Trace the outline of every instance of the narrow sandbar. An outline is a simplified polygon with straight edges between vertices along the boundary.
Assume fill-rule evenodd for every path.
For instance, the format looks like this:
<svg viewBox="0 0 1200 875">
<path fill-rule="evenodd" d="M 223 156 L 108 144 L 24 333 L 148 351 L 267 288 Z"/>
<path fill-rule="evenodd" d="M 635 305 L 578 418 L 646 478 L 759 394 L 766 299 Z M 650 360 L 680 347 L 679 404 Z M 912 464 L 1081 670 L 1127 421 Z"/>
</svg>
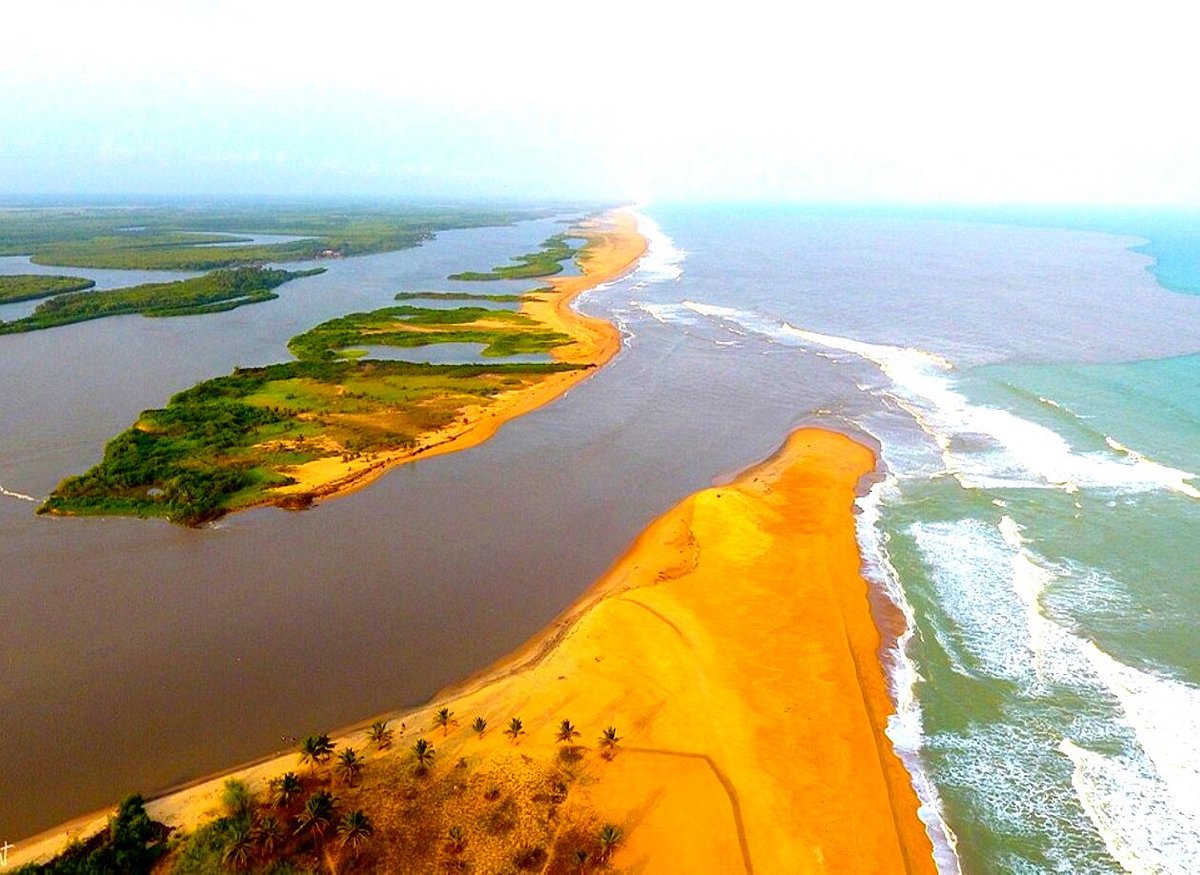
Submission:
<svg viewBox="0 0 1200 875">
<path fill-rule="evenodd" d="M 438 769 L 449 771 L 460 756 L 476 770 L 518 770 L 555 760 L 555 730 L 565 718 L 579 728 L 582 759 L 561 819 L 588 818 L 619 824 L 625 838 L 611 861 L 616 868 L 645 872 L 935 872 L 931 844 L 917 815 L 918 802 L 909 778 L 883 731 L 892 708 L 879 658 L 880 636 L 873 622 L 851 513 L 858 486 L 877 466 L 873 451 L 841 434 L 806 428 L 793 434 L 776 456 L 725 484 L 698 492 L 652 523 L 617 563 L 576 604 L 517 652 L 416 710 L 388 716 L 407 727 L 393 750 L 369 755 L 366 773 L 381 775 L 404 758 L 414 737 L 427 734 L 438 747 Z M 154 800 L 148 810 L 169 825 L 192 828 L 215 810 L 224 775 Z M 256 787 L 298 764 L 293 751 L 234 773 Z M 599 756 L 597 737 L 610 724 L 620 732 L 621 744 L 611 761 Z M 463 725 L 447 733 L 430 731 L 433 710 L 450 707 Z M 21 859 L 65 842 L 62 832 L 18 849 Z M 516 715 L 527 732 L 518 747 L 500 731 Z M 342 733 L 340 744 L 367 747 L 362 729 Z M 494 728 L 480 737 L 466 726 L 478 714 Z M 387 865 L 387 831 L 376 833 L 380 865 Z M 378 783 L 379 798 L 396 795 L 394 786 Z"/>
</svg>

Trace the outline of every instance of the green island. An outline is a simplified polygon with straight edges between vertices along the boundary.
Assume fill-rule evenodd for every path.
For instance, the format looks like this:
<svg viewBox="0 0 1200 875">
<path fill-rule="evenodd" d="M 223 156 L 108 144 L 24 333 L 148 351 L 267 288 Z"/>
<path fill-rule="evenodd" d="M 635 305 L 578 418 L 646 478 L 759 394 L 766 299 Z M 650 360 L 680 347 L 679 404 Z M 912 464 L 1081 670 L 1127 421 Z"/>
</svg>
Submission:
<svg viewBox="0 0 1200 875">
<path fill-rule="evenodd" d="M 92 288 L 96 283 L 92 280 L 80 277 L 52 275 L 22 274 L 19 275 L 0 276 L 0 304 L 16 303 L 71 292 L 82 291 Z"/>
<path fill-rule="evenodd" d="M 323 208 L 201 205 L 192 207 L 40 207 L 0 208 L 0 255 L 30 255 L 37 264 L 83 267 L 204 271 L 267 262 L 290 262 L 387 252 L 418 246 L 442 230 L 500 225 L 551 215 L 550 211 L 453 207 L 427 208 L 405 205 L 384 208 L 353 206 Z M 250 235 L 281 235 L 302 238 L 283 242 L 252 243 Z"/>
<path fill-rule="evenodd" d="M 568 335 L 543 328 L 540 322 L 523 313 L 479 307 L 463 307 L 448 309 L 399 306 L 332 319 L 292 339 L 287 347 L 299 359 L 309 361 L 328 361 L 365 356 L 366 351 L 354 347 L 375 346 L 410 348 L 436 343 L 483 343 L 482 357 L 495 357 L 548 352 L 553 348 L 572 342 Z"/>
<path fill-rule="evenodd" d="M 452 274 L 447 279 L 462 281 L 482 281 L 528 279 L 549 276 L 563 271 L 563 262 L 574 257 L 579 251 L 568 242 L 572 235 L 565 233 L 561 233 L 552 236 L 543 242 L 539 251 L 517 256 L 512 259 L 517 264 L 497 266 L 486 272 L 469 271 Z"/>
<path fill-rule="evenodd" d="M 279 296 L 272 290 L 293 279 L 322 273 L 324 268 L 300 271 L 254 267 L 243 267 L 214 271 L 199 277 L 163 283 L 154 283 L 97 292 L 72 292 L 55 296 L 43 302 L 27 317 L 0 323 L 0 334 L 35 331 L 83 321 L 119 315 L 134 314 L 157 317 L 197 315 L 219 312 L 270 300 Z"/>
<path fill-rule="evenodd" d="M 482 301 L 505 302 L 521 302 L 529 299 L 530 294 L 488 294 L 461 292 L 402 292 L 395 295 L 395 300 L 401 301 L 425 299 L 435 299 L 451 301 Z"/>
<path fill-rule="evenodd" d="M 195 526 L 237 509 L 274 500 L 270 490 L 295 482 L 285 469 L 321 458 L 347 458 L 412 447 L 420 435 L 449 426 L 462 416 L 464 408 L 484 405 L 501 392 L 522 388 L 550 374 L 579 367 L 565 364 L 438 365 L 375 360 L 358 362 L 294 362 L 234 371 L 231 375 L 205 381 L 172 397 L 166 408 L 144 411 L 132 427 L 108 442 L 102 460 L 85 474 L 64 480 L 38 509 L 38 513 L 156 516 Z M 312 500 L 300 497 L 295 506 L 303 506 Z"/>
</svg>

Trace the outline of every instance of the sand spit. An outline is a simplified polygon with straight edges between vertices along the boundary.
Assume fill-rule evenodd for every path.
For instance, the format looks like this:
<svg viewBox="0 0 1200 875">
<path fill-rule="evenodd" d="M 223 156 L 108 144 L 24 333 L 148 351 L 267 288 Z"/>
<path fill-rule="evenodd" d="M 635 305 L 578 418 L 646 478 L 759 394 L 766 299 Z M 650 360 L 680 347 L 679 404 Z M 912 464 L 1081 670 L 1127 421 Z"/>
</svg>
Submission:
<svg viewBox="0 0 1200 875">
<path fill-rule="evenodd" d="M 935 872 L 931 845 L 919 820 L 911 781 L 882 731 L 891 706 L 878 656 L 880 643 L 862 576 L 852 513 L 856 485 L 876 468 L 873 452 L 841 434 L 808 428 L 794 433 L 776 456 L 726 484 L 697 493 L 652 523 L 612 569 L 570 609 L 515 654 L 439 696 L 425 708 L 390 716 L 399 733 L 393 751 L 369 754 L 367 773 L 386 774 L 422 735 L 438 746 L 437 770 L 451 772 L 460 756 L 470 763 L 470 774 L 519 773 L 556 760 L 559 722 L 568 718 L 580 731 L 581 758 L 574 767 L 570 796 L 559 815 L 565 824 L 587 818 L 621 825 L 625 839 L 610 862 L 615 870 L 638 872 Z M 217 808 L 223 775 L 155 799 L 150 814 L 172 825 L 191 829 Z M 285 770 L 299 770 L 295 752 L 232 773 L 258 788 Z M 13 862 L 46 855 L 67 841 L 63 830 L 18 845 Z M 623 739 L 611 761 L 599 756 L 598 736 L 610 724 Z M 445 732 L 431 728 L 435 708 L 450 707 L 459 723 Z M 512 717 L 521 717 L 526 733 L 517 745 L 502 732 Z M 366 749 L 362 728 L 342 734 L 338 743 Z M 490 728 L 482 737 L 468 728 L 475 715 L 486 717 Z"/>
</svg>

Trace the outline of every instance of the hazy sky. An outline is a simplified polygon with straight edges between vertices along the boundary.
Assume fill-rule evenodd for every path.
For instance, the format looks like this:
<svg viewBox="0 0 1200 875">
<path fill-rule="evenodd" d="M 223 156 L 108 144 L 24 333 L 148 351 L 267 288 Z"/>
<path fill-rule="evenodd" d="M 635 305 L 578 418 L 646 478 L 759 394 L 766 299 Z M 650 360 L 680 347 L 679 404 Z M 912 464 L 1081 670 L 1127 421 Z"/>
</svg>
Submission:
<svg viewBox="0 0 1200 875">
<path fill-rule="evenodd" d="M 1200 202 L 1200 121 L 1194 89 L 1200 81 L 1200 58 L 1186 4 L 967 0 L 955 2 L 724 2 L 717 5 L 634 2 L 335 2 L 35 2 L 6 5 L 0 67 L 0 193 L 206 193 L 546 196 L 657 199 L 767 197 L 798 200 Z"/>
</svg>

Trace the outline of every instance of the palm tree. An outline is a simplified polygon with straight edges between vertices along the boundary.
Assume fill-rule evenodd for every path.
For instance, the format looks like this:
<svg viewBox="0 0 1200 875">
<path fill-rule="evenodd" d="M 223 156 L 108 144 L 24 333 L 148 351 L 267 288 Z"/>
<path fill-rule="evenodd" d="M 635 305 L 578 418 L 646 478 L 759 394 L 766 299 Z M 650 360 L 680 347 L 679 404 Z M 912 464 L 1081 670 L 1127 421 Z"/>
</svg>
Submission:
<svg viewBox="0 0 1200 875">
<path fill-rule="evenodd" d="M 283 831 L 282 826 L 274 816 L 266 814 L 259 818 L 252 832 L 252 836 L 264 854 L 269 856 L 281 842 L 283 838 Z"/>
<path fill-rule="evenodd" d="M 615 754 L 620 739 L 614 726 L 608 726 L 602 733 L 599 739 L 599 743 L 602 749 L 602 756 L 610 761 Z"/>
<path fill-rule="evenodd" d="M 523 722 L 520 718 L 514 717 L 510 721 L 509 727 L 505 730 L 505 734 L 511 738 L 515 745 L 518 741 L 519 737 L 524 734 Z"/>
<path fill-rule="evenodd" d="M 288 772 L 272 781 L 273 793 L 273 798 L 277 807 L 285 808 L 302 792 L 302 782 L 294 772 Z"/>
<path fill-rule="evenodd" d="M 435 751 L 433 746 L 424 738 L 420 738 L 413 745 L 412 752 L 417 764 L 417 770 L 419 774 L 424 774 L 435 759 Z"/>
<path fill-rule="evenodd" d="M 346 814 L 338 825 L 339 845 L 343 848 L 350 844 L 353 852 L 353 856 L 357 858 L 362 846 L 368 842 L 374 831 L 374 827 L 369 818 L 360 808 Z"/>
<path fill-rule="evenodd" d="M 591 859 L 590 853 L 585 848 L 578 848 L 575 852 L 572 858 L 572 869 L 579 873 L 583 873 Z"/>
<path fill-rule="evenodd" d="M 326 733 L 315 736 L 309 736 L 305 738 L 300 747 L 300 762 L 309 764 L 312 771 L 329 760 L 336 745 Z"/>
<path fill-rule="evenodd" d="M 336 769 L 338 776 L 348 785 L 352 786 L 361 773 L 363 766 L 362 760 L 353 748 L 348 747 L 339 754 Z"/>
<path fill-rule="evenodd" d="M 304 808 L 297 817 L 297 827 L 294 833 L 298 835 L 304 832 L 311 832 L 322 838 L 332 820 L 335 802 L 333 796 L 326 790 L 319 790 L 311 795 L 305 804 Z"/>
<path fill-rule="evenodd" d="M 434 725 L 442 728 L 444 737 L 447 735 L 449 726 L 452 724 L 457 725 L 457 721 L 453 721 L 453 713 L 450 709 L 443 707 L 436 712 L 434 720 Z"/>
<path fill-rule="evenodd" d="M 374 721 L 368 731 L 368 739 L 372 743 L 380 750 L 390 747 L 394 735 L 394 731 L 388 727 L 388 721 L 384 720 Z"/>
<path fill-rule="evenodd" d="M 232 830 L 223 855 L 223 861 L 237 869 L 242 869 L 250 862 L 254 848 L 253 841 L 249 825 L 245 820 L 238 819 L 232 821 Z"/>
<path fill-rule="evenodd" d="M 452 854 L 459 854 L 465 849 L 466 843 L 466 838 L 465 833 L 462 827 L 458 825 L 453 825 L 448 829 L 449 849 Z"/>
<path fill-rule="evenodd" d="M 487 720 L 481 716 L 477 716 L 471 725 L 471 729 L 477 733 L 480 738 L 482 738 L 487 728 Z"/>
<path fill-rule="evenodd" d="M 611 824 L 607 824 L 600 829 L 598 837 L 601 853 L 601 859 L 607 861 L 614 851 L 616 847 L 622 840 L 622 830 L 618 826 Z"/>
<path fill-rule="evenodd" d="M 571 723 L 568 719 L 564 719 L 561 723 L 555 740 L 560 743 L 565 742 L 569 744 L 575 738 L 580 736 L 580 734 Z"/>
</svg>

